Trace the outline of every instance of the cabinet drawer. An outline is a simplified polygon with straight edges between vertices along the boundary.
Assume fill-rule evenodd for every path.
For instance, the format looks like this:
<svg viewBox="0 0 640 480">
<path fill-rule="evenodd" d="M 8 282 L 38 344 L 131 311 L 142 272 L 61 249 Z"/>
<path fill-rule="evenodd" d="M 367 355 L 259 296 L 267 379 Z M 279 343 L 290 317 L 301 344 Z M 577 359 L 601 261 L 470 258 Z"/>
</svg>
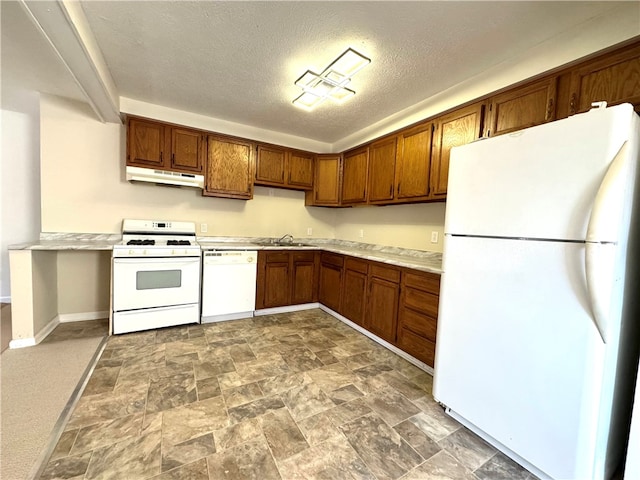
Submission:
<svg viewBox="0 0 640 480">
<path fill-rule="evenodd" d="M 345 260 L 345 267 L 346 269 L 355 271 L 366 274 L 368 269 L 368 263 L 363 260 L 354 259 L 356 258 L 347 257 Z"/>
<path fill-rule="evenodd" d="M 428 315 L 437 319 L 438 313 L 439 296 L 413 288 L 404 286 L 403 289 L 402 301 L 403 305 L 417 310 L 421 313 Z"/>
<path fill-rule="evenodd" d="M 288 263 L 289 259 L 289 252 L 285 251 L 269 251 L 265 253 L 265 262 L 270 263 L 283 262 Z"/>
<path fill-rule="evenodd" d="M 369 266 L 369 272 L 371 276 L 387 280 L 395 283 L 399 283 L 400 279 L 400 270 L 390 267 L 383 266 L 382 264 L 376 263 L 371 263 Z"/>
<path fill-rule="evenodd" d="M 405 271 L 403 274 L 403 284 L 407 286 L 426 291 L 439 296 L 440 286 L 440 275 L 426 272 L 421 273 Z"/>
<path fill-rule="evenodd" d="M 313 251 L 306 251 L 302 252 L 295 252 L 292 254 L 294 262 L 298 261 L 309 262 L 313 262 L 315 258 L 315 252 Z"/>
<path fill-rule="evenodd" d="M 400 348 L 419 360 L 420 360 L 432 367 L 434 366 L 435 348 L 435 343 L 422 337 L 417 335 L 406 329 L 400 329 L 398 344 Z"/>
<path fill-rule="evenodd" d="M 333 265 L 335 266 L 342 267 L 344 263 L 344 259 L 342 255 L 323 252 L 321 258 L 321 262 L 327 264 Z"/>
<path fill-rule="evenodd" d="M 405 307 L 401 307 L 399 316 L 401 328 L 410 330 L 414 333 L 434 342 L 436 339 L 437 321 L 436 319 L 412 310 Z"/>
</svg>

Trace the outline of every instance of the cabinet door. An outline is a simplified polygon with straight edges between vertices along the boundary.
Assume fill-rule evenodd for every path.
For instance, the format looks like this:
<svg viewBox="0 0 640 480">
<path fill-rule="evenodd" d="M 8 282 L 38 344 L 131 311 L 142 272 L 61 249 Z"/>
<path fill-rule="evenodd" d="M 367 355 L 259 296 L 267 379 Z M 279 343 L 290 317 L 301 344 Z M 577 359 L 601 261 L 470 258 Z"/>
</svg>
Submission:
<svg viewBox="0 0 640 480">
<path fill-rule="evenodd" d="M 310 153 L 293 151 L 289 153 L 287 185 L 304 190 L 311 190 L 313 187 L 314 161 L 315 156 Z"/>
<path fill-rule="evenodd" d="M 368 191 L 369 203 L 386 203 L 392 200 L 394 196 L 395 170 L 396 155 L 397 149 L 397 138 L 393 136 L 371 144 L 369 155 L 369 186 Z"/>
<path fill-rule="evenodd" d="M 205 188 L 203 194 L 209 196 L 218 196 L 245 199 L 250 199 L 253 195 L 253 188 L 254 166 L 252 153 L 254 145 L 249 142 L 225 137 L 208 136 L 208 145 Z"/>
<path fill-rule="evenodd" d="M 341 155 L 317 155 L 316 162 L 313 192 L 309 192 L 306 201 L 306 205 L 329 206 L 338 206 L 339 202 L 340 184 L 339 180 L 340 176 Z"/>
<path fill-rule="evenodd" d="M 342 304 L 340 313 L 347 318 L 360 326 L 364 326 L 364 321 L 368 266 L 367 262 L 349 258 L 347 258 L 345 264 Z"/>
<path fill-rule="evenodd" d="M 292 275 L 291 284 L 291 299 L 290 304 L 294 305 L 314 302 L 316 297 L 315 293 L 316 289 L 316 271 L 315 252 L 293 252 L 291 255 L 291 271 Z"/>
<path fill-rule="evenodd" d="M 274 251 L 265 253 L 265 261 L 264 266 L 265 270 L 264 301 L 264 307 L 267 308 L 290 305 L 290 254 L 286 251 Z"/>
<path fill-rule="evenodd" d="M 572 71 L 569 115 L 590 110 L 592 102 L 605 101 L 612 105 L 628 102 L 634 105 L 636 111 L 640 111 L 640 46 L 636 45 L 618 53 L 607 56 L 599 60 L 588 62 Z"/>
<path fill-rule="evenodd" d="M 319 287 L 318 296 L 319 302 L 323 304 L 334 311 L 339 312 L 341 305 L 341 294 L 342 276 L 343 268 L 335 265 L 321 262 L 319 276 Z"/>
<path fill-rule="evenodd" d="M 552 77 L 494 96 L 489 101 L 487 136 L 494 136 L 556 120 L 556 99 L 557 77 Z"/>
<path fill-rule="evenodd" d="M 432 158 L 432 198 L 445 198 L 447 189 L 450 153 L 451 148 L 469 143 L 481 136 L 482 132 L 482 122 L 484 103 L 478 103 L 453 112 L 439 118 L 435 121 L 434 144 Z"/>
<path fill-rule="evenodd" d="M 429 197 L 429 182 L 431 158 L 431 150 L 433 123 L 428 123 L 402 132 L 398 136 L 398 151 L 395 176 L 396 186 L 396 200 L 416 199 Z"/>
<path fill-rule="evenodd" d="M 204 142 L 201 132 L 194 130 L 173 127 L 171 130 L 171 170 L 191 172 L 199 174 L 203 172 Z"/>
<path fill-rule="evenodd" d="M 342 192 L 342 205 L 351 204 L 366 203 L 367 197 L 366 193 L 369 156 L 369 149 L 366 147 L 344 154 L 343 163 Z"/>
<path fill-rule="evenodd" d="M 367 312 L 365 320 L 365 327 L 370 331 L 381 338 L 392 343 L 396 341 L 398 299 L 399 295 L 399 287 L 398 283 L 376 277 L 369 276 L 369 287 L 367 307 Z"/>
<path fill-rule="evenodd" d="M 165 125 L 161 123 L 137 118 L 129 117 L 128 121 L 127 138 L 127 165 L 151 168 L 165 169 L 168 163 L 165 157 L 166 142 L 165 133 Z"/>
<path fill-rule="evenodd" d="M 285 164 L 286 150 L 277 148 L 259 145 L 257 148 L 256 169 L 256 183 L 260 183 L 284 185 L 285 181 Z"/>
</svg>

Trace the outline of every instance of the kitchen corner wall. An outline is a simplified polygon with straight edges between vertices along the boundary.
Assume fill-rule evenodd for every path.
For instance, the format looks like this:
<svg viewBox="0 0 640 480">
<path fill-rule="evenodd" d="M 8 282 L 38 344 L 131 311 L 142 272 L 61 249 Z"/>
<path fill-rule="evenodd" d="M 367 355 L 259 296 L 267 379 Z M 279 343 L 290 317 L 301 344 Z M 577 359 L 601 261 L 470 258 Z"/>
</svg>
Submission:
<svg viewBox="0 0 640 480">
<path fill-rule="evenodd" d="M 445 209 L 445 202 L 429 203 L 385 206 L 379 207 L 361 207 L 345 209 L 340 209 L 337 213 L 335 224 L 335 237 L 339 239 L 437 252 L 442 252 Z M 437 242 L 432 244 L 431 239 L 432 232 L 437 232 Z"/>
</svg>

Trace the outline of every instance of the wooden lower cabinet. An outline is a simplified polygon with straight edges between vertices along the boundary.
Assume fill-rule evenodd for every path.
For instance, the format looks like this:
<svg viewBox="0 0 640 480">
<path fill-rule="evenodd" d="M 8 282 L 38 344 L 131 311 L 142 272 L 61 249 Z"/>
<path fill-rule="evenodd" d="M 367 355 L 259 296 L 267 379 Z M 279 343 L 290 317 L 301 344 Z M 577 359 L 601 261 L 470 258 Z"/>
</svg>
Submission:
<svg viewBox="0 0 640 480">
<path fill-rule="evenodd" d="M 368 291 L 367 306 L 364 324 L 366 329 L 388 342 L 395 343 L 397 330 L 397 316 L 399 292 L 400 270 L 396 268 L 383 266 L 375 262 L 371 262 L 369 266 L 368 283 Z"/>
<path fill-rule="evenodd" d="M 341 296 L 343 273 L 344 259 L 342 255 L 323 252 L 320 259 L 318 301 L 333 310 L 340 313 L 341 309 Z"/>
<path fill-rule="evenodd" d="M 341 314 L 358 325 L 364 326 L 364 320 L 366 301 L 368 265 L 368 261 L 347 257 L 345 261 L 344 277 L 343 281 L 342 296 Z"/>
<path fill-rule="evenodd" d="M 288 251 L 258 251 L 258 278 L 256 308 L 270 308 L 289 305 L 290 292 L 290 255 Z"/>
<path fill-rule="evenodd" d="M 398 347 L 430 366 L 434 366 L 435 349 L 440 281 L 440 275 L 425 272 L 409 271 L 405 270 L 402 276 L 400 302 L 398 313 L 398 322 L 397 341 Z"/>
<path fill-rule="evenodd" d="M 319 302 L 339 314 L 432 367 L 434 363 L 440 281 L 440 275 L 387 265 L 382 263 L 329 252 L 285 250 L 262 250 L 258 251 L 256 309 L 270 308 Z"/>
<path fill-rule="evenodd" d="M 317 265 L 317 253 L 312 251 L 297 252 L 295 251 L 291 253 L 291 295 L 290 304 L 294 305 L 310 303 L 317 301 L 317 274 L 318 270 Z"/>
<path fill-rule="evenodd" d="M 268 250 L 258 252 L 256 303 L 256 309 L 279 307 L 313 302 L 317 301 L 317 252 L 313 251 Z"/>
</svg>

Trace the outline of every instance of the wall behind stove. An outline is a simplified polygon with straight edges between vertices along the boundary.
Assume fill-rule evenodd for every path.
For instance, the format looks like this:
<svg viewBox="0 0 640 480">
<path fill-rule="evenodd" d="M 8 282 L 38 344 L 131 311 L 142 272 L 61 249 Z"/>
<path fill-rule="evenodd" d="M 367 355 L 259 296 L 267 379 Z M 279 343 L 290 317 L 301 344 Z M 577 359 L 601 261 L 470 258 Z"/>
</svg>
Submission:
<svg viewBox="0 0 640 480">
<path fill-rule="evenodd" d="M 303 192 L 256 187 L 254 199 L 249 201 L 204 197 L 198 189 L 162 187 L 150 184 L 132 184 L 126 181 L 124 163 L 126 145 L 124 125 L 99 123 L 87 105 L 62 98 L 43 95 L 41 101 L 41 168 L 42 232 L 120 233 L 122 218 L 162 219 L 190 221 L 208 224 L 208 236 L 280 236 L 288 232 L 298 237 L 306 236 L 307 228 L 313 228 L 313 237 L 333 238 L 335 212 L 329 209 L 305 208 Z"/>
</svg>

